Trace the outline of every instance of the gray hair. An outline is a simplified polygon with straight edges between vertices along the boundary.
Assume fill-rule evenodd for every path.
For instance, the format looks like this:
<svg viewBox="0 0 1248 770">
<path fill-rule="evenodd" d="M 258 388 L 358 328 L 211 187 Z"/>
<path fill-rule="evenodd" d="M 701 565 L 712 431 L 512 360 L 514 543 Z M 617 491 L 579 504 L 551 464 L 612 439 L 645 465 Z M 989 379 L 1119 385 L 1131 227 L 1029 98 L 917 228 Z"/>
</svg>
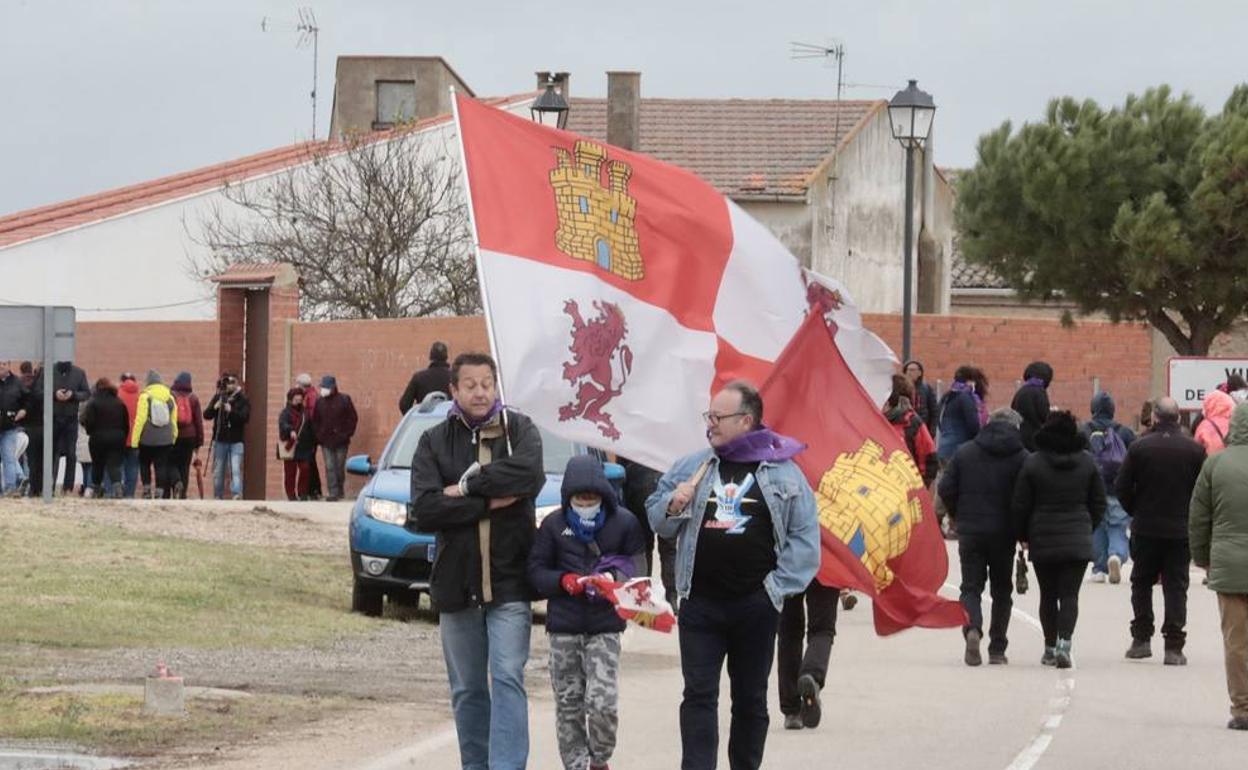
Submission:
<svg viewBox="0 0 1248 770">
<path fill-rule="evenodd" d="M 735 380 L 725 385 L 724 390 L 729 390 L 739 393 L 741 400 L 741 410 L 753 417 L 755 427 L 761 426 L 763 422 L 763 402 L 759 391 L 750 383 L 744 380 Z"/>
<path fill-rule="evenodd" d="M 1173 423 L 1178 422 L 1180 415 L 1180 409 L 1176 400 L 1169 397 L 1164 397 L 1157 400 L 1153 406 L 1153 413 L 1154 417 L 1158 422 Z"/>
<path fill-rule="evenodd" d="M 990 414 L 989 422 L 1001 422 L 1009 424 L 1013 428 L 1018 429 L 1022 426 L 1023 419 L 1020 413 L 1013 409 L 1008 407 L 1004 407 L 995 410 Z"/>
</svg>

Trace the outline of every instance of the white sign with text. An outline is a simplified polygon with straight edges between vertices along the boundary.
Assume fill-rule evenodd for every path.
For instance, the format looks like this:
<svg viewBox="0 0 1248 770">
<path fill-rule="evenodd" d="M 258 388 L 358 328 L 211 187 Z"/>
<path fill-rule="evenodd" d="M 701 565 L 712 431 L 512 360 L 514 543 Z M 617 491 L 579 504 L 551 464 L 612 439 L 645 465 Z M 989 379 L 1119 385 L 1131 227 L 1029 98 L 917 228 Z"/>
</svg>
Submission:
<svg viewBox="0 0 1248 770">
<path fill-rule="evenodd" d="M 1178 402 L 1180 408 L 1186 410 L 1199 410 L 1206 395 L 1214 390 L 1232 374 L 1248 377 L 1248 358 L 1215 358 L 1175 357 L 1168 360 L 1168 394 Z"/>
</svg>

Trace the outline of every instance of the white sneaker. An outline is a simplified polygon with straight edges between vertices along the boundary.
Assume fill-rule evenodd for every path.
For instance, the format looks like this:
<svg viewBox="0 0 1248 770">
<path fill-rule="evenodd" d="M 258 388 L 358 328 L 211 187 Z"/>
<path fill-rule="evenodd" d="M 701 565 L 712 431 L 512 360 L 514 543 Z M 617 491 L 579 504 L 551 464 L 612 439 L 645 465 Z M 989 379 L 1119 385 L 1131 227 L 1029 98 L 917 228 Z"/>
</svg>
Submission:
<svg viewBox="0 0 1248 770">
<path fill-rule="evenodd" d="M 1118 584 L 1121 580 L 1121 559 L 1116 555 L 1111 555 L 1108 560 L 1109 582 L 1112 584 Z"/>
<path fill-rule="evenodd" d="M 1090 581 L 1094 583 L 1107 583 L 1107 576 L 1105 573 L 1097 572 L 1093 572 L 1091 576 Z"/>
</svg>

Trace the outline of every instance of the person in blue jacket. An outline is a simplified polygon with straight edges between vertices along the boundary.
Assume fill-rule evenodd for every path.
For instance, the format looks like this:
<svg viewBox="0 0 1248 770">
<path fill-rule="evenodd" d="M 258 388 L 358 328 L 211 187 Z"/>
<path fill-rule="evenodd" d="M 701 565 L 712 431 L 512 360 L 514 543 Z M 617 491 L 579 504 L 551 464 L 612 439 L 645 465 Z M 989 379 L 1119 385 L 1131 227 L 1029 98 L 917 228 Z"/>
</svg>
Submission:
<svg viewBox="0 0 1248 770">
<path fill-rule="evenodd" d="M 549 670 L 556 703 L 556 731 L 563 766 L 569 770 L 605 770 L 615 748 L 618 719 L 618 676 L 622 634 L 625 624 L 610 601 L 597 590 L 602 582 L 618 583 L 646 572 L 646 541 L 639 519 L 621 506 L 599 460 L 586 454 L 569 459 L 562 484 L 562 508 L 543 519 L 528 560 L 528 579 L 538 594 L 548 600 L 546 626 L 549 639 Z"/>
</svg>

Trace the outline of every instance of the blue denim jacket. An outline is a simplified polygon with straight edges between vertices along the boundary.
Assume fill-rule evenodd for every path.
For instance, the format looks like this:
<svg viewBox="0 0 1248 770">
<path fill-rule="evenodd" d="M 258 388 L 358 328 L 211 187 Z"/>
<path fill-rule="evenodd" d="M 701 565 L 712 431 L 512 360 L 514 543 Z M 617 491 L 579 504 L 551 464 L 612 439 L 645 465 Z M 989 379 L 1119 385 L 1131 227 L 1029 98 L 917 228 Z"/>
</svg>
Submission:
<svg viewBox="0 0 1248 770">
<path fill-rule="evenodd" d="M 756 478 L 765 498 L 773 521 L 777 562 L 776 568 L 764 578 L 763 585 L 777 610 L 781 609 L 785 598 L 803 592 L 819 570 L 821 555 L 819 526 L 814 496 L 801 471 L 793 461 L 760 463 Z M 675 568 L 676 589 L 682 600 L 688 598 L 690 592 L 698 537 L 709 496 L 718 473 L 718 458 L 708 449 L 683 457 L 662 477 L 655 491 L 647 500 L 647 516 L 654 531 L 662 537 L 677 537 L 677 551 Z M 697 487 L 691 506 L 677 515 L 668 515 L 667 510 L 673 491 L 678 484 L 690 479 L 701 465 L 709 459 L 709 467 Z"/>
</svg>

